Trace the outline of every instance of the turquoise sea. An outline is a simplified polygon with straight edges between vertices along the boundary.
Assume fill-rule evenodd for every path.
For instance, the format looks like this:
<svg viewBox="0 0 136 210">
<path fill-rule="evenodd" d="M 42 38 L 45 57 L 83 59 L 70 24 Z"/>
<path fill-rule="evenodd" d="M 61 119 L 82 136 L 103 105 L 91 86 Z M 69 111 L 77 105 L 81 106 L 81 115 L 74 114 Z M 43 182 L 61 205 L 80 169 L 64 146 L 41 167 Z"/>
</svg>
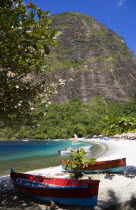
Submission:
<svg viewBox="0 0 136 210">
<path fill-rule="evenodd" d="M 90 157 L 97 157 L 102 151 L 102 147 L 99 145 L 87 142 L 83 142 L 79 141 L 76 145 L 72 145 L 73 143 L 69 140 L 33 140 L 25 141 L 19 140 L 16 140 L 12 141 L 0 141 L 0 177 L 4 175 L 9 175 L 10 171 L 10 168 L 14 168 L 15 171 L 19 172 L 23 172 L 33 170 L 55 166 L 61 165 L 61 160 L 64 159 L 64 160 L 69 158 L 69 156 L 62 156 L 58 154 L 58 150 L 64 150 L 64 147 L 80 147 L 88 145 L 90 145 L 90 151 L 87 156 Z"/>
</svg>

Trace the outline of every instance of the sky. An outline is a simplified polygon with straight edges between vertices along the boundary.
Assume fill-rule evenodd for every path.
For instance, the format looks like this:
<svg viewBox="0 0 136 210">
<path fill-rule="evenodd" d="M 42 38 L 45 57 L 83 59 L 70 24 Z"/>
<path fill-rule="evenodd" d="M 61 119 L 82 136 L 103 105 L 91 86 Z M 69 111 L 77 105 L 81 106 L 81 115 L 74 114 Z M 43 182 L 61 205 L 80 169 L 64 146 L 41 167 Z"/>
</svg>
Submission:
<svg viewBox="0 0 136 210">
<path fill-rule="evenodd" d="M 74 11 L 89 15 L 118 34 L 123 37 L 127 45 L 130 49 L 135 55 L 136 57 L 136 0 L 30 0 L 35 4 L 41 9 L 45 11 L 49 10 L 50 14 L 50 15 L 55 14 L 56 14 L 68 11 Z"/>
</svg>

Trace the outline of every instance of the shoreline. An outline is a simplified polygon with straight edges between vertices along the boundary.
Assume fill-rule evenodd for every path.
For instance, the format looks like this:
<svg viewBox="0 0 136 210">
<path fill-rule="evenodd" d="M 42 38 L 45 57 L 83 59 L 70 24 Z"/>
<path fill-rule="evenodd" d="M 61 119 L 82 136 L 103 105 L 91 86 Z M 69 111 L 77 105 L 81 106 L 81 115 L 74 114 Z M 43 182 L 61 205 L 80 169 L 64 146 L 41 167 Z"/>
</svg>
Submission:
<svg viewBox="0 0 136 210">
<path fill-rule="evenodd" d="M 123 157 L 126 157 L 127 163 L 126 169 L 123 173 L 119 174 L 110 174 L 106 173 L 100 174 L 88 174 L 87 176 L 88 178 L 88 175 L 92 177 L 92 179 L 99 179 L 100 181 L 99 191 L 98 198 L 98 205 L 93 208 L 97 210 L 107 208 L 110 206 L 115 205 L 119 205 L 120 203 L 124 203 L 132 201 L 132 197 L 136 202 L 136 192 L 135 188 L 136 184 L 136 165 L 135 156 L 136 146 L 136 142 L 135 140 L 113 139 L 106 140 L 92 139 L 84 139 L 83 141 L 100 144 L 105 148 L 105 152 L 99 157 L 96 159 L 98 160 L 115 159 Z M 68 174 L 65 173 L 61 171 L 61 166 L 55 166 L 57 167 L 52 167 L 38 170 L 30 171 L 29 171 L 25 173 L 30 173 L 42 175 L 44 174 L 45 176 L 50 177 L 56 176 L 57 177 L 68 177 Z M 13 189 L 9 176 L 3 176 L 5 177 L 0 177 L 0 192 L 2 189 L 4 193 L 8 193 Z M 35 201 L 35 205 L 37 203 L 38 206 L 38 201 Z M 44 206 L 47 204 L 43 204 Z M 122 208 L 123 210 L 126 208 Z"/>
<path fill-rule="evenodd" d="M 125 157 L 126 159 L 126 168 L 124 172 L 120 174 L 103 174 L 103 177 L 101 177 L 98 202 L 100 201 L 99 200 L 104 201 L 108 200 L 108 202 L 104 204 L 103 203 L 103 207 L 110 206 L 108 205 L 119 203 L 123 203 L 129 201 L 133 198 L 134 196 L 136 200 L 136 188 L 135 190 L 136 182 L 136 163 L 135 159 L 136 145 L 136 140 L 128 140 L 121 138 L 123 139 L 98 140 L 94 140 L 91 142 L 104 143 L 106 142 L 108 149 L 98 160 L 105 160 L 116 159 Z"/>
</svg>

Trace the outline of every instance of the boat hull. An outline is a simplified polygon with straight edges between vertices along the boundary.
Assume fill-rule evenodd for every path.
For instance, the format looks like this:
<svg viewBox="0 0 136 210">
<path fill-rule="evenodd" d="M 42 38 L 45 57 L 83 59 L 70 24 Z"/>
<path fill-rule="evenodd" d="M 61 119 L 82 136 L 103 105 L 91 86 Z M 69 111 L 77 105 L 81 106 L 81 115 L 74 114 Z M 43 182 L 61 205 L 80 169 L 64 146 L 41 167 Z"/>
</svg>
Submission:
<svg viewBox="0 0 136 210">
<path fill-rule="evenodd" d="M 97 205 L 97 201 L 98 197 L 97 199 L 98 196 L 94 196 L 90 198 L 62 198 L 50 197 L 46 197 L 36 196 L 29 194 L 25 194 L 29 196 L 29 197 L 33 197 L 32 198 L 47 202 L 50 202 L 52 199 L 55 203 L 67 205 L 80 206 L 93 206 Z"/>
<path fill-rule="evenodd" d="M 86 167 L 84 167 L 83 172 L 83 173 L 87 174 L 94 173 L 116 173 L 123 172 L 125 170 L 126 164 L 126 158 L 122 158 L 120 159 L 111 160 L 103 161 L 99 161 L 94 164 L 91 164 Z M 63 163 L 62 168 L 64 171 L 65 169 L 65 165 L 66 161 L 62 160 Z M 72 170 L 69 170 L 67 171 L 72 172 Z"/>
<path fill-rule="evenodd" d="M 83 190 L 83 188 L 79 188 L 78 191 L 74 191 L 70 190 L 69 196 L 70 197 L 65 197 L 65 193 L 66 192 L 62 191 L 63 193 L 58 192 L 53 195 L 55 196 L 49 194 L 48 190 L 44 191 L 44 194 L 42 191 L 41 193 L 39 189 L 34 189 L 34 191 L 33 191 L 28 187 L 27 189 L 21 186 L 14 185 L 18 190 L 26 195 L 36 199 L 41 200 L 46 202 L 50 202 L 51 200 L 55 202 L 55 203 L 67 205 L 71 205 L 88 206 L 93 206 L 97 205 L 97 199 L 98 195 L 96 195 L 89 197 L 72 197 L 70 194 L 75 193 L 79 194 L 79 191 Z M 57 195 L 59 196 L 56 196 Z"/>
<path fill-rule="evenodd" d="M 69 205 L 90 206 L 98 205 L 97 204 L 97 198 L 98 194 L 99 180 L 79 180 L 59 178 L 46 179 L 48 178 L 38 176 L 38 179 L 36 179 L 37 176 L 12 172 L 11 174 L 11 178 L 14 186 L 21 192 L 26 194 L 27 195 L 40 200 L 44 201 L 49 202 L 52 200 L 57 203 L 62 204 Z"/>
</svg>

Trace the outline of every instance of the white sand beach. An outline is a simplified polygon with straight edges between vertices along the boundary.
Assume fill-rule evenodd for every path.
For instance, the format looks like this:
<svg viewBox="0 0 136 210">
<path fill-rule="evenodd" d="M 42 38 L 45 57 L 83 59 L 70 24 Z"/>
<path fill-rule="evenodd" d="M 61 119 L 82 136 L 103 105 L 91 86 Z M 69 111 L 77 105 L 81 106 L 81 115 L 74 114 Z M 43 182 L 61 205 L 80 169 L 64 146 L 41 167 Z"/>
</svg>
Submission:
<svg viewBox="0 0 136 210">
<path fill-rule="evenodd" d="M 109 173 L 102 174 L 98 174 L 88 175 L 91 176 L 93 180 L 94 179 L 99 179 L 100 181 L 98 200 L 98 205 L 93 208 L 97 210 L 102 209 L 103 209 L 112 205 L 129 201 L 133 198 L 134 199 L 136 199 L 136 140 L 127 140 L 121 139 L 117 140 L 113 139 L 106 140 L 92 139 L 88 139 L 84 141 L 86 141 L 101 144 L 106 148 L 106 152 L 99 157 L 98 160 L 102 160 L 115 159 L 123 157 L 126 157 L 127 163 L 126 169 L 123 173 L 119 174 L 107 174 Z M 53 167 L 27 172 L 28 173 L 43 175 L 50 177 L 55 177 L 53 176 L 60 177 L 68 177 L 67 173 L 62 172 L 61 166 L 56 166 L 58 167 Z M 9 176 L 4 177 L 0 178 L 0 188 L 4 190 L 4 191 L 12 189 L 12 186 L 10 181 Z"/>
<path fill-rule="evenodd" d="M 107 144 L 108 148 L 107 152 L 102 155 L 98 160 L 106 160 L 115 159 L 119 158 L 126 157 L 127 167 L 126 165 L 126 170 L 121 174 L 110 174 L 108 177 L 108 174 L 102 174 L 104 175 L 100 177 L 100 185 L 99 190 L 98 205 L 105 207 L 107 207 L 113 204 L 125 202 L 132 199 L 133 198 L 131 197 L 136 198 L 136 141 L 134 140 L 126 140 L 122 139 L 118 140 L 114 140 L 110 139 L 111 140 L 106 141 L 106 146 Z M 105 140 L 95 140 L 94 142 L 105 144 Z"/>
</svg>

